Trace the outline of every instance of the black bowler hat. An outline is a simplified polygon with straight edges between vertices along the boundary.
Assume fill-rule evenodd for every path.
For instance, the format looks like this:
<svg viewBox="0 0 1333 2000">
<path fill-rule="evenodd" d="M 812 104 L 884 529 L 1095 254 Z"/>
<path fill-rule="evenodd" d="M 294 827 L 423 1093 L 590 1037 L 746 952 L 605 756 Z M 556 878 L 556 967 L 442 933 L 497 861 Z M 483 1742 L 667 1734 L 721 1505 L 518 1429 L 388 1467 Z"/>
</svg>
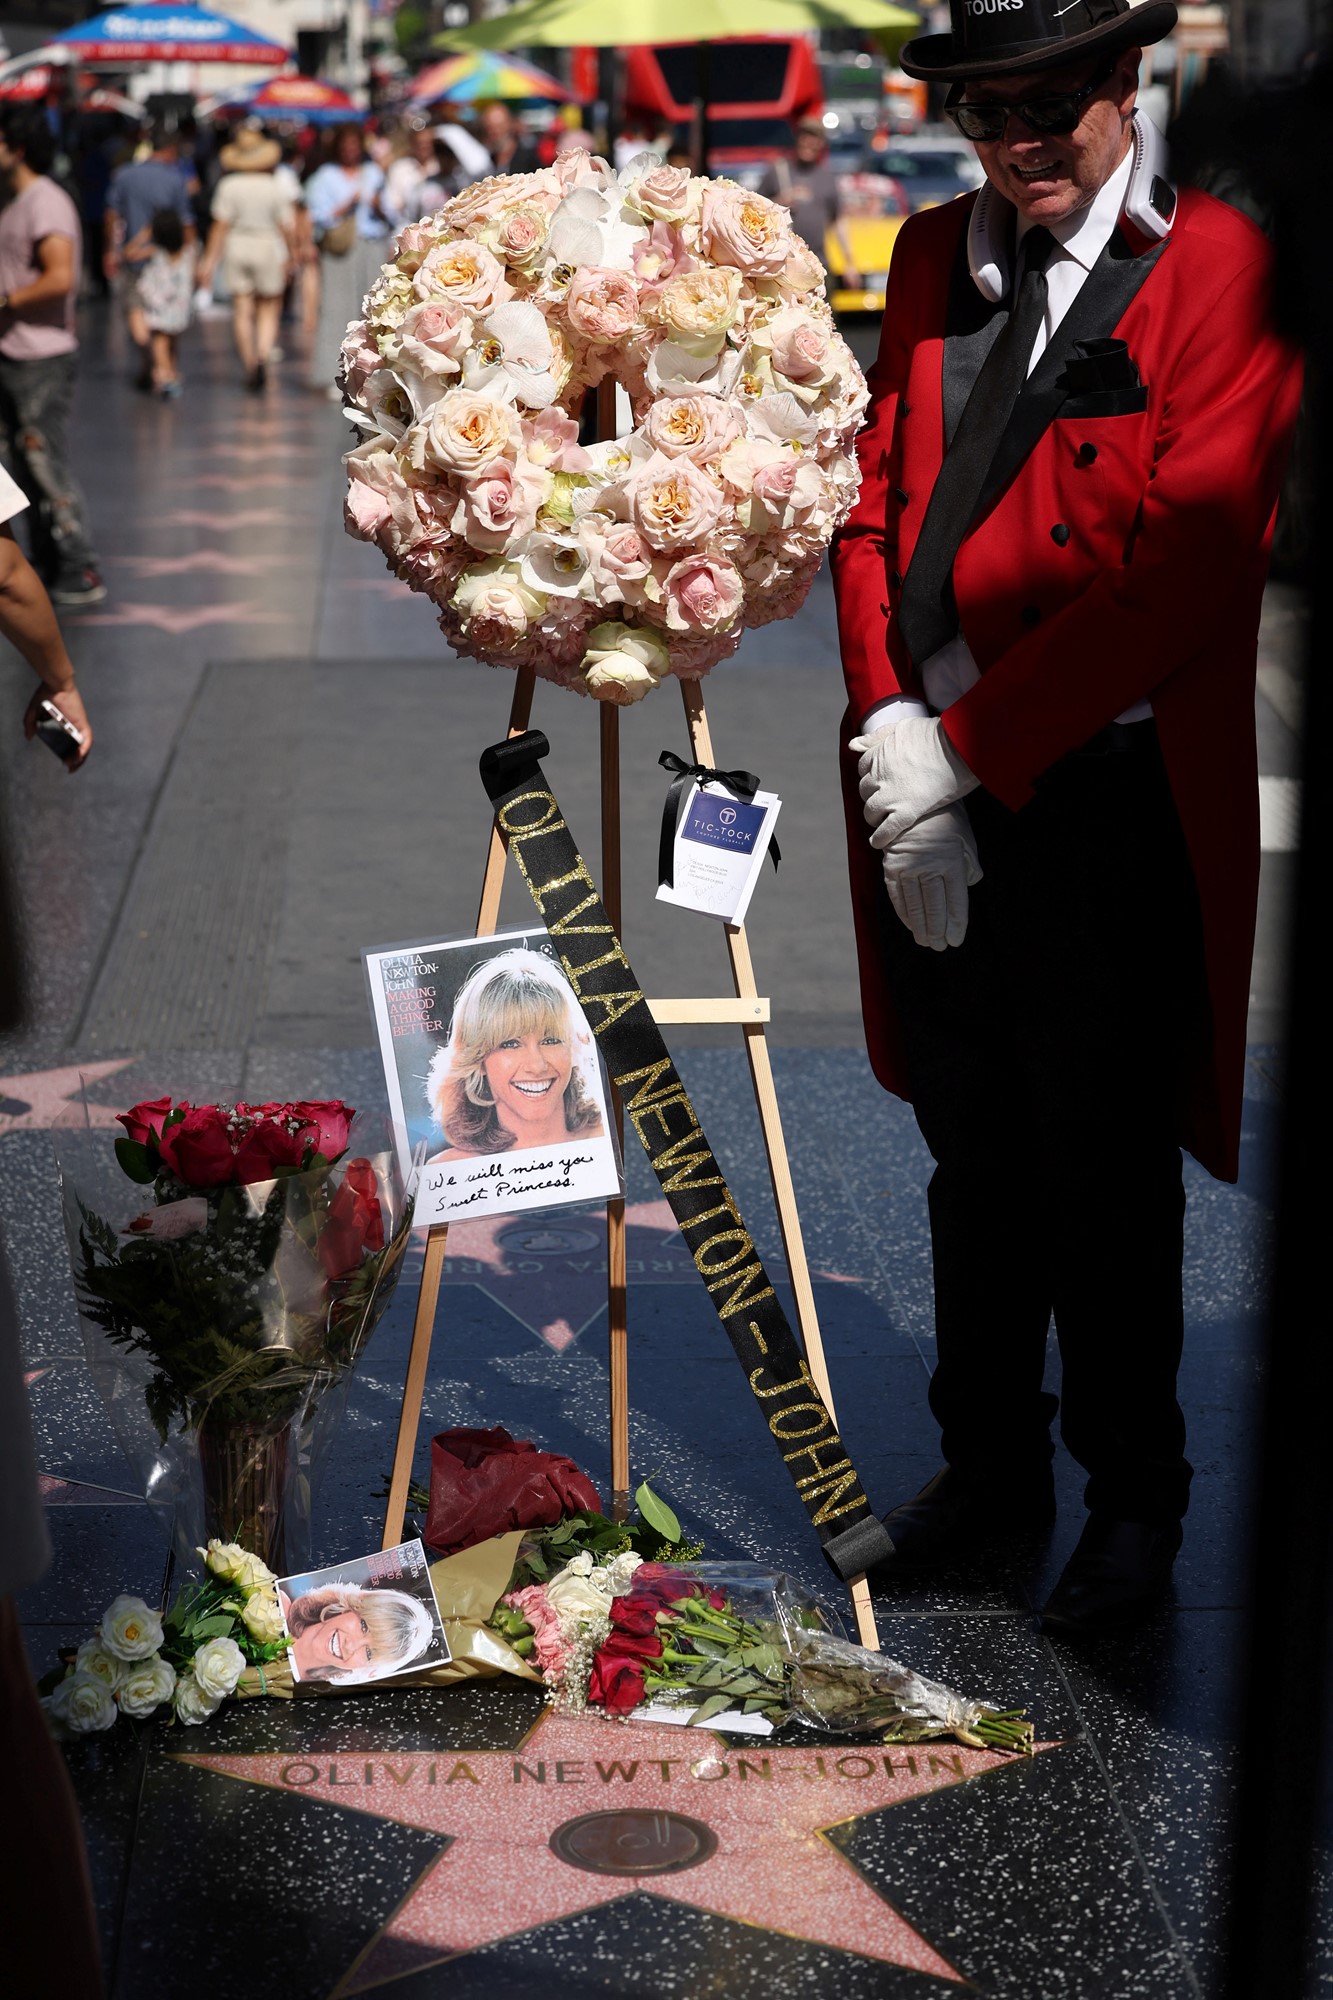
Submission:
<svg viewBox="0 0 1333 2000">
<path fill-rule="evenodd" d="M 950 0 L 952 33 L 917 36 L 902 48 L 899 64 L 910 76 L 927 81 L 957 81 L 1058 67 L 1097 54 L 1111 55 L 1120 49 L 1156 43 L 1172 31 L 1178 18 L 1174 0 L 1057 0 Z"/>
</svg>

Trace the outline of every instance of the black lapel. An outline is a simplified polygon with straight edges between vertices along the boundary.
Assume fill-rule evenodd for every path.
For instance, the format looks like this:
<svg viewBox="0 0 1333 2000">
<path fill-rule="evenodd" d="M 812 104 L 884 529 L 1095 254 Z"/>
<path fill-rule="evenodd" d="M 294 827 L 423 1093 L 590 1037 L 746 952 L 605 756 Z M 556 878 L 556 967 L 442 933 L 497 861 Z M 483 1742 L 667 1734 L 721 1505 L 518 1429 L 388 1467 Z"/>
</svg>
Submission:
<svg viewBox="0 0 1333 2000">
<path fill-rule="evenodd" d="M 951 276 L 942 363 L 942 398 L 945 447 L 950 445 L 981 368 L 1009 315 L 1006 302 L 991 303 L 979 290 L 969 271 L 966 226 L 961 233 Z"/>
<path fill-rule="evenodd" d="M 1169 238 L 1137 257 L 1117 227 L 1022 390 L 987 475 L 974 520 L 984 515 L 1035 447 L 1069 393 L 1062 381 L 1065 365 L 1073 357 L 1075 342 L 1111 336 L 1168 243 Z"/>
</svg>

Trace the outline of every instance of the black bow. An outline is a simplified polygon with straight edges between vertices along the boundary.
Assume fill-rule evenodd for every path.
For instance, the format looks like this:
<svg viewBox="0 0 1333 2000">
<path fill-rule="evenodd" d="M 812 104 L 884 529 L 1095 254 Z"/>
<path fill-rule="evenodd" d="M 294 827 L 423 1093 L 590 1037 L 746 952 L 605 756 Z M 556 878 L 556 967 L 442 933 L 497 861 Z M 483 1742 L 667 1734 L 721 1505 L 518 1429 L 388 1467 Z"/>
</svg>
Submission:
<svg viewBox="0 0 1333 2000">
<path fill-rule="evenodd" d="M 700 764 L 690 764 L 673 752 L 665 749 L 659 756 L 659 765 L 675 774 L 664 803 L 659 845 L 659 886 L 672 887 L 674 883 L 674 843 L 687 789 L 691 780 L 697 780 L 701 787 L 713 783 L 720 784 L 742 799 L 750 802 L 761 785 L 757 774 L 744 770 L 724 770 Z M 780 850 L 774 837 L 769 843 L 769 854 L 776 869 L 780 861 Z"/>
</svg>

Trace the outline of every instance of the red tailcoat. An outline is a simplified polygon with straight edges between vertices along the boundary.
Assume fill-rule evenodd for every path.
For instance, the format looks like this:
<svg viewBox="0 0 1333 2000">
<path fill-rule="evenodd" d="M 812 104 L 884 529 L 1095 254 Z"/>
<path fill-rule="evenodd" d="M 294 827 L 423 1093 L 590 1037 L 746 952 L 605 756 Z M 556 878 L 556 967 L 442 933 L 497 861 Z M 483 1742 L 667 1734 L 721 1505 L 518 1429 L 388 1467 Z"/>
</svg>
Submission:
<svg viewBox="0 0 1333 2000">
<path fill-rule="evenodd" d="M 1137 701 L 1148 697 L 1198 885 L 1213 1022 L 1212 1044 L 1196 1049 L 1183 1143 L 1219 1178 L 1235 1179 L 1259 858 L 1254 694 L 1257 634 L 1273 514 L 1300 393 L 1299 360 L 1269 325 L 1271 252 L 1249 220 L 1204 194 L 1182 189 L 1172 231 L 1122 315 L 1094 331 L 1125 341 L 1147 391 L 1146 410 L 1077 416 L 1054 412 L 998 497 L 961 544 L 953 572 L 960 623 L 982 678 L 944 714 L 945 730 L 983 786 L 1013 810 L 1031 798 L 1034 780 Z M 958 324 L 958 255 L 974 197 L 964 197 L 910 219 L 895 247 L 868 419 L 857 448 L 865 483 L 833 556 L 841 647 L 851 706 L 844 741 L 876 701 L 896 692 L 922 693 L 895 622 L 896 604 L 943 455 L 945 346 Z M 910 1079 L 876 941 L 880 859 L 868 846 L 853 758 L 843 749 L 843 770 L 864 1014 L 872 1066 L 885 1087 L 910 1098 Z"/>
</svg>

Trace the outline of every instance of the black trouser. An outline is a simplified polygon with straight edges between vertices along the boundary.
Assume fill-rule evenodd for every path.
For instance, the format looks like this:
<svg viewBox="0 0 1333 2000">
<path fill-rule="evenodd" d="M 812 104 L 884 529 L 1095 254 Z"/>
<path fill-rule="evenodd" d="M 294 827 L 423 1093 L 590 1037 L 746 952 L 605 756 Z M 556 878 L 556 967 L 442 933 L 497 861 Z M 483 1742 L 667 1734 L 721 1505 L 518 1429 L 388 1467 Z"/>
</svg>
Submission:
<svg viewBox="0 0 1333 2000">
<path fill-rule="evenodd" d="M 1178 1138 L 1183 1056 L 1191 1038 L 1208 1032 L 1196 890 L 1152 724 L 1116 728 L 1045 775 L 1032 801 L 1015 814 L 981 791 L 967 800 L 985 878 L 971 891 L 968 930 L 963 945 L 939 953 L 917 945 L 883 898 L 886 966 L 905 1032 L 915 1114 L 937 1164 L 929 1189 L 939 1357 L 929 1396 L 950 1465 L 1022 1476 L 1048 1461 L 1056 1399 L 1041 1392 L 1047 1333 L 1053 1312 L 1063 1364 L 1062 1438 L 1088 1474 L 1087 1505 L 1122 1518 L 1173 1521 L 1185 1513 L 1190 1476 L 1175 1385 L 1182 1344 L 1183 1186 Z"/>
</svg>

